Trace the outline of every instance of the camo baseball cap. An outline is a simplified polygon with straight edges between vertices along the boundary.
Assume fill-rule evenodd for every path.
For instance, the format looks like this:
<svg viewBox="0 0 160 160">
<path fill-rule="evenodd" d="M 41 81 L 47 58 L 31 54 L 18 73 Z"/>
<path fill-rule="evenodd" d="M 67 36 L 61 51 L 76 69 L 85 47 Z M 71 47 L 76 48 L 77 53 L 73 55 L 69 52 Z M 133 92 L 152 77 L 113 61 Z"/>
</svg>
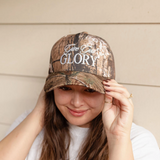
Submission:
<svg viewBox="0 0 160 160">
<path fill-rule="evenodd" d="M 59 39 L 53 46 L 51 50 L 50 57 L 48 75 L 45 84 L 44 89 L 46 93 L 58 87 L 66 85 L 79 85 L 87 87 L 99 92 L 105 95 L 105 91 L 102 82 L 104 80 L 111 79 L 115 79 L 115 66 L 113 54 L 108 43 L 102 38 L 98 36 L 89 34 L 86 32 L 82 32 L 75 34 L 70 34 Z"/>
</svg>

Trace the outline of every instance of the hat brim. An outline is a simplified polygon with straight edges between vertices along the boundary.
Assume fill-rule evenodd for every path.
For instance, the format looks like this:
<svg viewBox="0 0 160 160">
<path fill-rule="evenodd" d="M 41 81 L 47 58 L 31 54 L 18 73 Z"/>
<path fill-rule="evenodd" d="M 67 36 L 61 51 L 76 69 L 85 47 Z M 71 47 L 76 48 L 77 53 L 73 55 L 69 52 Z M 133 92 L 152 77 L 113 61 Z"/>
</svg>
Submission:
<svg viewBox="0 0 160 160">
<path fill-rule="evenodd" d="M 53 90 L 58 87 L 66 85 L 77 85 L 84 86 L 88 88 L 90 88 L 100 93 L 105 94 L 105 91 L 103 86 L 102 81 L 108 79 L 105 77 L 103 77 L 88 73 L 84 72 L 74 71 L 68 71 L 64 72 L 64 71 L 62 72 L 55 72 L 51 74 L 50 73 L 46 79 L 46 80 L 44 88 L 45 92 L 51 92 L 49 91 Z"/>
</svg>

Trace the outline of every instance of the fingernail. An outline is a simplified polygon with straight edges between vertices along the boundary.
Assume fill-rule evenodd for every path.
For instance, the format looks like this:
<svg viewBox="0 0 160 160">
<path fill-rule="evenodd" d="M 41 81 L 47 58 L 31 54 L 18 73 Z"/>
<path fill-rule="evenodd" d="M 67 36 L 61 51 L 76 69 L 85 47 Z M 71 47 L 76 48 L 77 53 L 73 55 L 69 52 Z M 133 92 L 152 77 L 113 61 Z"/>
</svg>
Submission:
<svg viewBox="0 0 160 160">
<path fill-rule="evenodd" d="M 104 86 L 110 87 L 110 85 L 105 84 Z"/>
</svg>

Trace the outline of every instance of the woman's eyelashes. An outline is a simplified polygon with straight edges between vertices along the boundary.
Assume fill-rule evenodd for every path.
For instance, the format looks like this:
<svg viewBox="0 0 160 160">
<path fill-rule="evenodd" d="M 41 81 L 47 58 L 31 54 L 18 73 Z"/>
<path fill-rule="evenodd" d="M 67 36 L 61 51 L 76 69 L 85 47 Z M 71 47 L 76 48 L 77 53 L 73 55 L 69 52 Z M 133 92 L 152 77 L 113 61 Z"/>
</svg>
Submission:
<svg viewBox="0 0 160 160">
<path fill-rule="evenodd" d="M 64 91 L 72 90 L 72 88 L 64 86 L 60 87 L 57 87 L 60 89 Z M 85 91 L 90 93 L 97 92 L 95 90 L 88 88 L 83 91 Z"/>
<path fill-rule="evenodd" d="M 60 89 L 65 90 L 63 91 L 71 90 L 71 88 L 63 86 L 61 87 L 57 87 Z"/>
<path fill-rule="evenodd" d="M 89 88 L 87 89 L 86 90 L 86 91 L 92 93 L 97 91 L 94 90 Z"/>
</svg>

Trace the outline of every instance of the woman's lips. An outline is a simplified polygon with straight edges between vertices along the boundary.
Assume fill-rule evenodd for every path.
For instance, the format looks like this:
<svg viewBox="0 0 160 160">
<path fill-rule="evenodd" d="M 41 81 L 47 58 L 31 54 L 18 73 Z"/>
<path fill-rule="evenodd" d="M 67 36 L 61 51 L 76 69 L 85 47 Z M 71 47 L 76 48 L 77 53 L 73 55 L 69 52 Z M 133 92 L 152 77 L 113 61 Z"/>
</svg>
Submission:
<svg viewBox="0 0 160 160">
<path fill-rule="evenodd" d="M 80 110 L 76 111 L 69 108 L 68 107 L 69 112 L 74 116 L 80 116 L 84 115 L 87 111 L 88 110 Z"/>
</svg>

